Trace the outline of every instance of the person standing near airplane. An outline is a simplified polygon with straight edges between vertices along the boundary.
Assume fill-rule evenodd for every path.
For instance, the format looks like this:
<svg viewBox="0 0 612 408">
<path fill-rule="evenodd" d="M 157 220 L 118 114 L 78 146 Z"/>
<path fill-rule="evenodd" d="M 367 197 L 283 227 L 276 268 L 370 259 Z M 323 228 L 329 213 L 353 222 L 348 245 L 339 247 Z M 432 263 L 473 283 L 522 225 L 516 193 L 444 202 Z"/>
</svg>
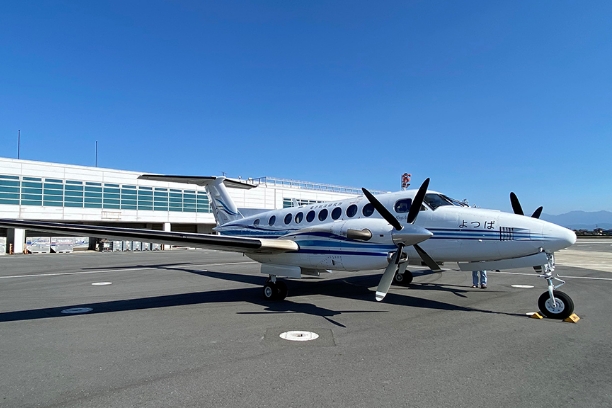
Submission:
<svg viewBox="0 0 612 408">
<path fill-rule="evenodd" d="M 480 276 L 480 286 L 483 290 L 487 288 L 487 274 L 486 270 L 476 271 L 477 270 L 473 271 L 472 270 L 472 275 L 473 283 L 472 288 L 478 288 L 479 284 L 479 274 Z"/>
</svg>

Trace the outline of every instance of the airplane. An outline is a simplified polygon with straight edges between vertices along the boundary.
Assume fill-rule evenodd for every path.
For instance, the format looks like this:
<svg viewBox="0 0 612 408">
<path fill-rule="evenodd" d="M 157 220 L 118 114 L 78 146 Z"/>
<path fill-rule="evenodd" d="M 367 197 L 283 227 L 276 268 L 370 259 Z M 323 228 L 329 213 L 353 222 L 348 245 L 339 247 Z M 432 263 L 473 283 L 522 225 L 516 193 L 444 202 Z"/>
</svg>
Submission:
<svg viewBox="0 0 612 408">
<path fill-rule="evenodd" d="M 121 239 L 240 252 L 261 264 L 261 273 L 269 275 L 262 292 L 266 300 L 284 300 L 288 294 L 287 286 L 281 278 L 297 278 L 335 271 L 384 270 L 376 291 L 376 301 L 382 301 L 393 283 L 407 286 L 414 279 L 408 265 L 425 265 L 433 271 L 440 271 L 443 262 L 456 262 L 463 271 L 504 269 L 532 267 L 547 281 L 548 290 L 538 298 L 538 307 L 546 317 L 563 320 L 573 314 L 574 302 L 567 294 L 558 290 L 565 282 L 555 274 L 554 252 L 569 247 L 577 241 L 574 231 L 539 219 L 541 207 L 536 210 L 531 217 L 525 216 L 516 195 L 511 192 L 511 202 L 514 213 L 470 207 L 439 192 L 428 190 L 430 180 L 426 179 L 418 189 L 373 195 L 363 187 L 363 196 L 262 212 L 247 216 L 242 215 L 231 198 L 226 186 L 237 188 L 253 188 L 253 185 L 224 177 L 155 175 L 143 174 L 138 179 L 191 184 L 205 186 L 217 224 L 214 230 L 217 234 L 204 234 L 26 220 L 0 219 L 0 226 L 29 229 L 56 234 L 74 234 L 113 239 Z"/>
</svg>

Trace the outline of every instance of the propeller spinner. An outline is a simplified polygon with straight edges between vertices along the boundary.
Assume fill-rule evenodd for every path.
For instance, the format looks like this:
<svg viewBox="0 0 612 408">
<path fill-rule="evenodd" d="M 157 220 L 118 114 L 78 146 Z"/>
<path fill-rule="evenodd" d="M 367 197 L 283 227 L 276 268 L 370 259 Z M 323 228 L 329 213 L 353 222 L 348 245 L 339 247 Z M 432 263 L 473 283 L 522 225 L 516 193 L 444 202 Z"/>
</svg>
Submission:
<svg viewBox="0 0 612 408">
<path fill-rule="evenodd" d="M 403 228 L 401 224 L 382 203 L 375 198 L 368 190 L 362 188 L 365 196 L 373 206 L 381 215 L 394 229 L 392 236 L 394 242 L 398 248 L 393 258 L 385 270 L 377 288 L 376 295 L 376 300 L 381 301 L 386 295 L 391 284 L 401 257 L 404 246 L 413 246 L 421 258 L 430 269 L 435 270 L 440 270 L 436 262 L 417 244 L 430 238 L 433 234 L 425 228 L 414 225 L 424 199 L 430 180 L 428 177 L 422 184 L 414 198 L 407 216 L 408 225 Z"/>
</svg>

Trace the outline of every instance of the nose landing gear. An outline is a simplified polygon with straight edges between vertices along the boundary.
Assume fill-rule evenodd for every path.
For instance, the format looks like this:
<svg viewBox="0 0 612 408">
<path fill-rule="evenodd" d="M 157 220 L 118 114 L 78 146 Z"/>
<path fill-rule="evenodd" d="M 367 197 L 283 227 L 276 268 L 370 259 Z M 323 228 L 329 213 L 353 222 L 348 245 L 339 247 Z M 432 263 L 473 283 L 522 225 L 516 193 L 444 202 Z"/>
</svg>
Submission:
<svg viewBox="0 0 612 408">
<path fill-rule="evenodd" d="M 539 298 L 538 303 L 539 308 L 546 317 L 557 319 L 565 319 L 573 313 L 574 307 L 572 299 L 565 293 L 561 291 L 554 290 L 552 298 L 548 292 L 544 292 Z"/>
<path fill-rule="evenodd" d="M 538 306 L 540 310 L 546 317 L 560 320 L 568 318 L 574 311 L 574 304 L 570 296 L 561 291 L 557 290 L 560 287 L 565 283 L 558 275 L 552 276 L 555 268 L 554 255 L 552 254 L 547 254 L 548 258 L 548 263 L 536 269 L 539 272 L 543 272 L 538 276 L 547 280 L 548 290 L 541 295 L 538 300 Z M 561 283 L 554 286 L 553 279 Z"/>
</svg>

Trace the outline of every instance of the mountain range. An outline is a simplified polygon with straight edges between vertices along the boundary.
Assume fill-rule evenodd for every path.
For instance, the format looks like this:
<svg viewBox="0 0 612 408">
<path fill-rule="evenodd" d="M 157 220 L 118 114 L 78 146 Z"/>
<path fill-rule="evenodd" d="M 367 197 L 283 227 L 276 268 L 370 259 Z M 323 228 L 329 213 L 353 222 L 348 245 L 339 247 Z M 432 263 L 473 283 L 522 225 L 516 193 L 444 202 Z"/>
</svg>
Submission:
<svg viewBox="0 0 612 408">
<path fill-rule="evenodd" d="M 573 211 L 558 215 L 551 215 L 543 213 L 539 218 L 571 229 L 581 229 L 592 230 L 596 228 L 608 229 L 612 229 L 612 212 L 608 211 L 587 212 L 583 211 Z"/>
</svg>

